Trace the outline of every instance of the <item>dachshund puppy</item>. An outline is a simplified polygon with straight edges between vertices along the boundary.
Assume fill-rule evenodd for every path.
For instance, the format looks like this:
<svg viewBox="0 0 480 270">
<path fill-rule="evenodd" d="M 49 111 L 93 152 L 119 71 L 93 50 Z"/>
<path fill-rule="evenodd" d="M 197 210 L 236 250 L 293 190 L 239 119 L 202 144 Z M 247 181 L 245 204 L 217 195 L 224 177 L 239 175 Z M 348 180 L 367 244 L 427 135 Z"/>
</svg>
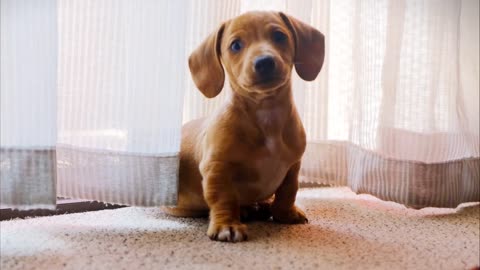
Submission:
<svg viewBox="0 0 480 270">
<path fill-rule="evenodd" d="M 294 224 L 308 222 L 305 214 L 294 204 L 298 186 L 298 175 L 302 156 L 306 146 L 306 137 L 303 126 L 293 102 L 291 86 L 291 74 L 293 66 L 300 77 L 308 81 L 314 80 L 322 67 L 324 56 L 324 37 L 322 33 L 298 20 L 280 12 L 249 12 L 224 23 L 199 46 L 189 57 L 189 67 L 196 86 L 206 97 L 212 98 L 218 95 L 224 86 L 225 72 L 228 76 L 232 90 L 223 106 L 208 118 L 191 121 L 182 127 L 182 137 L 180 160 L 178 206 L 166 211 L 177 216 L 201 216 L 209 211 L 210 221 L 207 234 L 212 240 L 235 242 L 247 240 L 247 226 L 241 222 L 241 209 L 258 209 L 258 203 L 276 222 Z"/>
</svg>

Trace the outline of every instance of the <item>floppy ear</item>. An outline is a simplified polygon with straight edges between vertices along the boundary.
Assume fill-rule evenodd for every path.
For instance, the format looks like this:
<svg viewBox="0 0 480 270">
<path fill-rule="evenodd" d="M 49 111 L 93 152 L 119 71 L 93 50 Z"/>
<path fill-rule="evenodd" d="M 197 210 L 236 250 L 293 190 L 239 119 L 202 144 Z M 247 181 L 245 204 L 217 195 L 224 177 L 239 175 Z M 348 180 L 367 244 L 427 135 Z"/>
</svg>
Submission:
<svg viewBox="0 0 480 270">
<path fill-rule="evenodd" d="M 224 71 L 220 59 L 220 48 L 222 35 L 226 24 L 222 24 L 219 28 L 206 39 L 189 57 L 189 67 L 195 84 L 200 91 L 208 98 L 213 98 L 219 94 L 223 88 L 225 77 Z"/>
<path fill-rule="evenodd" d="M 280 16 L 291 32 L 295 40 L 295 53 L 294 62 L 296 71 L 299 76 L 306 81 L 310 81 L 314 80 L 320 71 L 323 64 L 325 52 L 325 46 L 324 35 L 314 28 L 292 17 L 280 12 Z"/>
</svg>

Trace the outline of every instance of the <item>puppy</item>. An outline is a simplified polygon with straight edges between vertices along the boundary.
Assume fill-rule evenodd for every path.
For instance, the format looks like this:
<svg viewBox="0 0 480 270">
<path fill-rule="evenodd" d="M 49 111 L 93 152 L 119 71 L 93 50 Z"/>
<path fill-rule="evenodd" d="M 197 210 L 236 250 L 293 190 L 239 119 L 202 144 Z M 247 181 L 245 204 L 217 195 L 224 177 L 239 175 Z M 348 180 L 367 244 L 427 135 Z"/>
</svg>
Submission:
<svg viewBox="0 0 480 270">
<path fill-rule="evenodd" d="M 298 176 L 301 159 L 306 146 L 306 138 L 303 126 L 293 102 L 291 87 L 291 73 L 294 65 L 299 77 L 308 81 L 314 80 L 322 67 L 324 56 L 324 36 L 317 30 L 281 12 L 249 12 L 224 23 L 199 46 L 189 57 L 189 67 L 196 86 L 207 98 L 218 96 L 224 85 L 226 71 L 232 88 L 224 105 L 207 119 L 198 119 L 185 124 L 182 130 L 180 161 L 178 206 L 167 210 L 171 214 L 178 216 L 201 216 L 209 212 L 210 220 L 207 234 L 212 240 L 235 242 L 247 240 L 247 226 L 241 222 L 241 209 L 260 209 L 268 210 L 266 217 L 272 216 L 276 222 L 294 224 L 308 222 L 305 214 L 294 204 L 298 186 Z"/>
</svg>

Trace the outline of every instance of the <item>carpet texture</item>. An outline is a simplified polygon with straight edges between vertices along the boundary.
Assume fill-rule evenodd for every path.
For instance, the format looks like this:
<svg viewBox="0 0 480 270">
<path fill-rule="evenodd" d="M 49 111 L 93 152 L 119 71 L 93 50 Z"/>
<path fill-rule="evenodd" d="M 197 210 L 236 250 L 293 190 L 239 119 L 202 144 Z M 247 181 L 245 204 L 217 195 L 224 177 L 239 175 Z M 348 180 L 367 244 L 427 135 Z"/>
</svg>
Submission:
<svg viewBox="0 0 480 270">
<path fill-rule="evenodd" d="M 408 209 L 396 203 L 381 201 L 369 195 L 356 195 L 347 188 L 309 188 L 300 190 L 296 201 L 306 212 L 310 222 L 306 225 L 282 225 L 271 222 L 255 222 L 249 224 L 249 241 L 242 243 L 222 243 L 209 240 L 206 233 L 208 223 L 206 219 L 175 218 L 166 215 L 156 208 L 125 208 L 84 213 L 6 221 L 0 222 L 1 254 L 0 269 L 221 269 L 448 269 L 470 269 L 480 264 L 480 207 L 478 203 L 463 204 L 456 209 L 429 208 L 418 210 Z"/>
</svg>

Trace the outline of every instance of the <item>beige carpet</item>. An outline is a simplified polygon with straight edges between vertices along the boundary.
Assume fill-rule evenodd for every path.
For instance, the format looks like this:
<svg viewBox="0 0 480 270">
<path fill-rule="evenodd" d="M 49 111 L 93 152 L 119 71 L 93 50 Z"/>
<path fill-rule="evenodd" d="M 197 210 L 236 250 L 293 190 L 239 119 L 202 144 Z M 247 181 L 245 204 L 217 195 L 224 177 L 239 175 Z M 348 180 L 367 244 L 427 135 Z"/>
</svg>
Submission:
<svg viewBox="0 0 480 270">
<path fill-rule="evenodd" d="M 357 269 L 469 269 L 480 264 L 480 207 L 478 203 L 462 205 L 456 209 L 437 209 L 431 208 L 419 210 L 408 209 L 395 203 L 381 201 L 368 195 L 356 195 L 346 188 L 313 188 L 301 190 L 298 196 L 299 205 L 306 210 L 310 223 L 306 225 L 281 225 L 270 222 L 251 223 L 249 227 L 249 242 L 235 244 L 214 242 L 206 237 L 207 220 L 174 218 L 164 215 L 159 209 L 130 208 L 1 222 L 1 269 L 147 269 Z"/>
</svg>

